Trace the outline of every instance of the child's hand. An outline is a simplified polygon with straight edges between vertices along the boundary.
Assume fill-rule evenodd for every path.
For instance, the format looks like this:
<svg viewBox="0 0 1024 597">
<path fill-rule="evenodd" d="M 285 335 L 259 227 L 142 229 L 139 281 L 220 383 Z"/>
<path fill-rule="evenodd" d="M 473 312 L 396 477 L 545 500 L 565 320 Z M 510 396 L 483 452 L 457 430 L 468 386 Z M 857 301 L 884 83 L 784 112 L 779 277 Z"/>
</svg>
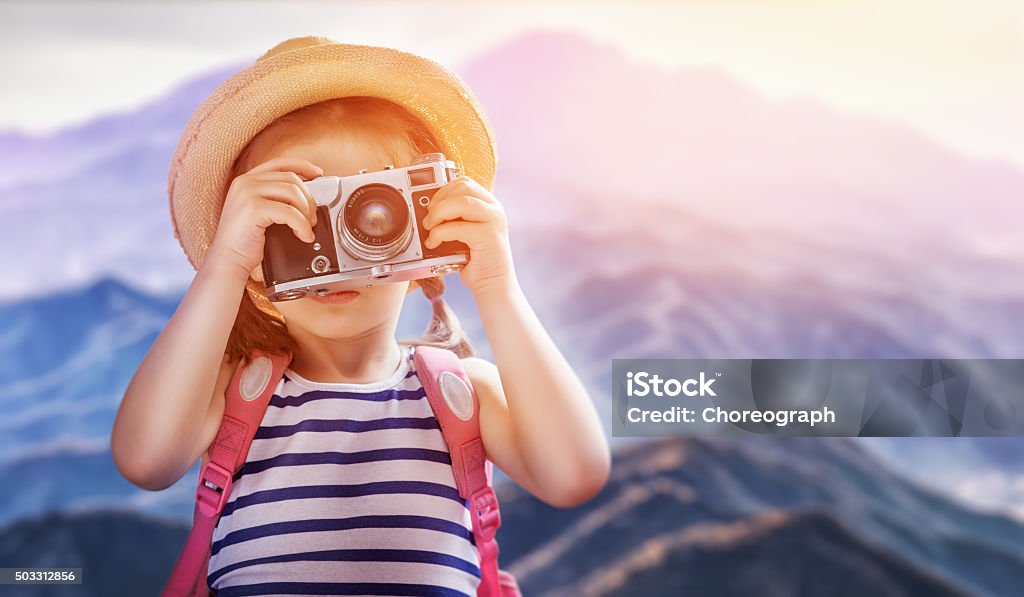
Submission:
<svg viewBox="0 0 1024 597">
<path fill-rule="evenodd" d="M 478 298 L 481 292 L 499 288 L 507 288 L 507 284 L 516 282 L 508 238 L 506 217 L 502 206 L 494 196 L 478 183 L 466 176 L 459 176 L 437 191 L 428 205 L 423 225 L 429 232 L 424 242 L 427 248 L 433 248 L 445 241 L 461 241 L 470 247 L 470 260 L 460 273 L 461 279 Z"/>
<path fill-rule="evenodd" d="M 288 225 L 300 240 L 313 243 L 314 237 L 312 227 L 316 221 L 316 203 L 302 182 L 323 175 L 322 169 L 308 161 L 296 158 L 275 158 L 262 163 L 233 180 L 227 193 L 215 237 L 208 254 L 240 268 L 246 278 L 262 262 L 266 228 L 275 223 Z"/>
</svg>

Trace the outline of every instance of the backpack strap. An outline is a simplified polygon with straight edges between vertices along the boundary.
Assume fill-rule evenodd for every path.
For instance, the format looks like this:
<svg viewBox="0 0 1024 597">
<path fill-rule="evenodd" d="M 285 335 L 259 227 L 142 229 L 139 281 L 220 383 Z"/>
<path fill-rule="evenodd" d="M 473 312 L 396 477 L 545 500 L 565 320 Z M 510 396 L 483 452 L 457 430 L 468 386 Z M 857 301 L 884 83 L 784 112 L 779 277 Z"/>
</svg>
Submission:
<svg viewBox="0 0 1024 597">
<path fill-rule="evenodd" d="M 468 499 L 474 536 L 480 559 L 481 581 L 477 595 L 483 597 L 500 597 L 503 591 L 497 563 L 499 550 L 494 536 L 501 522 L 498 504 L 492 485 L 493 466 L 486 456 L 480 432 L 478 399 L 457 355 L 448 349 L 417 344 L 413 349 L 414 365 L 449 449 L 460 498 Z"/>
<path fill-rule="evenodd" d="M 214 529 L 231 491 L 233 476 L 243 465 L 252 441 L 279 380 L 291 360 L 291 355 L 276 355 L 255 351 L 248 366 L 239 365 L 225 393 L 225 411 L 217 434 L 208 451 L 209 459 L 200 472 L 195 502 L 193 526 L 169 579 L 161 594 L 163 597 L 208 596 L 210 591 L 207 585 L 208 566 Z"/>
</svg>

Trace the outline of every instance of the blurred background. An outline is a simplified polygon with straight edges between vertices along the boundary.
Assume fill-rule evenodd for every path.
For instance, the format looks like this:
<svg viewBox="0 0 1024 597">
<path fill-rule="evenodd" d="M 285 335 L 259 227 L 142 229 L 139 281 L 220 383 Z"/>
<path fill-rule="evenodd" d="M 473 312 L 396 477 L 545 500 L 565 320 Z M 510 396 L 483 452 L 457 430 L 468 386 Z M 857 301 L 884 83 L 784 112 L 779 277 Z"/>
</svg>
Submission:
<svg viewBox="0 0 1024 597">
<path fill-rule="evenodd" d="M 0 5 L 0 68 L 4 74 L 0 132 L 0 237 L 4 267 L 0 316 L 0 566 L 83 566 L 85 585 L 24 588 L 24 595 L 156 595 L 188 533 L 198 466 L 168 491 L 145 492 L 122 480 L 109 455 L 109 434 L 123 390 L 195 275 L 171 232 L 165 188 L 170 157 L 190 114 L 220 83 L 288 36 L 325 35 L 344 42 L 394 46 L 442 61 L 469 82 L 493 121 L 500 147 L 497 195 L 508 211 L 517 270 L 534 308 L 586 383 L 609 428 L 611 358 L 1021 358 L 1024 354 L 1024 8 L 1020 1 L 723 1 L 719 2 L 479 3 L 6 2 Z M 609 485 L 594 501 L 569 511 L 549 507 L 509 483 L 502 485 L 501 565 L 517 575 L 526 595 L 904 595 L 1020 595 L 1024 569 L 1024 439 L 723 439 L 614 443 L 615 464 Z M 483 357 L 490 356 L 469 292 L 451 275 L 447 294 Z M 403 313 L 401 337 L 417 336 L 429 320 L 429 304 L 415 293 Z"/>
</svg>

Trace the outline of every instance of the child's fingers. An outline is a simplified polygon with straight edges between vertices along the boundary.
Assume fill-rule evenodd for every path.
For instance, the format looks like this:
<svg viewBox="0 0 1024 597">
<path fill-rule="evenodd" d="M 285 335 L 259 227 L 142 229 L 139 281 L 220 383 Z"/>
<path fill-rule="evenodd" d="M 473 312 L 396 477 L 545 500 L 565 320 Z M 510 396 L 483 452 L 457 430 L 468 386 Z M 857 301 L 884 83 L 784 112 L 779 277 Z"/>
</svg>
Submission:
<svg viewBox="0 0 1024 597">
<path fill-rule="evenodd" d="M 468 245 L 471 250 L 480 246 L 484 238 L 483 230 L 475 222 L 456 221 L 445 221 L 431 230 L 424 242 L 425 246 L 431 249 L 446 241 L 461 241 Z"/>
<path fill-rule="evenodd" d="M 280 182 L 292 184 L 298 188 L 308 202 L 308 209 L 302 209 L 310 218 L 313 225 L 316 226 L 316 213 L 317 205 L 312 195 L 299 176 L 293 172 L 285 172 L 276 171 L 258 174 L 255 179 L 260 182 Z"/>
<path fill-rule="evenodd" d="M 315 238 L 312 228 L 303 214 L 292 205 L 273 201 L 265 201 L 260 208 L 261 219 L 260 225 L 263 229 L 275 223 L 289 226 L 300 240 L 309 243 L 313 242 Z"/>
<path fill-rule="evenodd" d="M 498 203 L 497 199 L 486 189 L 474 180 L 464 175 L 460 175 L 439 189 L 432 200 L 441 200 L 450 195 L 467 195 L 474 196 L 487 203 Z"/>
<path fill-rule="evenodd" d="M 480 222 L 487 222 L 496 218 L 499 214 L 491 205 L 476 197 L 467 195 L 453 196 L 449 195 L 446 199 L 440 202 L 431 201 L 428 205 L 428 212 L 423 221 L 423 225 L 428 230 L 444 221 L 460 219 L 467 221 Z"/>
<path fill-rule="evenodd" d="M 315 216 L 315 210 L 312 206 L 312 200 L 297 186 L 289 182 L 258 182 L 253 189 L 258 195 L 265 198 L 287 203 L 296 208 L 311 224 Z"/>
<path fill-rule="evenodd" d="M 309 161 L 300 158 L 286 157 L 278 157 L 267 161 L 258 165 L 247 172 L 246 174 L 257 174 L 272 171 L 288 171 L 293 172 L 305 179 L 315 178 L 323 175 L 323 170 L 318 166 Z"/>
</svg>

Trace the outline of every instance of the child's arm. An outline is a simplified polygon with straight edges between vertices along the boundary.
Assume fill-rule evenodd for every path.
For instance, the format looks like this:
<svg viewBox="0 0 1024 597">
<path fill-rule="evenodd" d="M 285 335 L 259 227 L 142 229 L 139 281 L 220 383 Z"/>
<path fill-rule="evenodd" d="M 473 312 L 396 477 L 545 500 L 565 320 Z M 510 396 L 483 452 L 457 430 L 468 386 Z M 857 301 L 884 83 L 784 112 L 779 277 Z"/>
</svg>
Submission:
<svg viewBox="0 0 1024 597">
<path fill-rule="evenodd" d="M 315 203 L 300 179 L 322 175 L 322 169 L 306 161 L 293 158 L 277 158 L 266 162 L 235 178 L 226 196 L 216 236 L 183 300 L 144 358 L 126 390 L 112 429 L 111 450 L 116 466 L 127 479 L 141 487 L 158 491 L 171 485 L 187 472 L 214 439 L 223 411 L 223 391 L 236 363 L 226 362 L 225 349 L 249 275 L 262 261 L 265 227 L 275 223 L 289 225 L 300 239 L 310 243 L 314 239 Z"/>
<path fill-rule="evenodd" d="M 116 417 L 111 437 L 112 455 L 121 473 L 131 482 L 146 489 L 156 490 L 166 488 L 178 480 L 194 463 L 201 435 L 207 435 L 211 422 L 207 420 L 223 412 L 223 398 L 217 405 L 213 400 L 215 386 L 231 373 L 234 364 L 225 362 L 225 346 L 236 315 L 247 276 L 215 254 L 208 254 L 179 306 L 146 355 L 128 386 Z"/>
<path fill-rule="evenodd" d="M 494 358 L 493 365 L 481 359 L 464 359 L 481 401 L 481 431 L 488 458 L 523 487 L 550 505 L 569 507 L 590 499 L 604 486 L 610 471 L 610 452 L 603 428 L 587 391 L 537 318 L 518 284 L 511 261 L 504 212 L 497 200 L 485 189 L 467 177 L 460 177 L 439 191 L 431 201 L 424 224 L 430 231 L 426 244 L 429 248 L 449 239 L 463 241 L 470 247 L 470 260 L 460 277 L 473 292 Z"/>
<path fill-rule="evenodd" d="M 604 486 L 610 471 L 610 454 L 602 426 L 587 391 L 543 327 L 515 280 L 503 289 L 496 287 L 489 293 L 476 295 L 478 308 L 494 357 L 495 365 L 478 358 L 472 368 L 477 373 L 473 380 L 481 400 L 481 431 L 487 453 L 495 464 L 537 497 L 554 506 L 571 507 L 589 500 Z"/>
</svg>

